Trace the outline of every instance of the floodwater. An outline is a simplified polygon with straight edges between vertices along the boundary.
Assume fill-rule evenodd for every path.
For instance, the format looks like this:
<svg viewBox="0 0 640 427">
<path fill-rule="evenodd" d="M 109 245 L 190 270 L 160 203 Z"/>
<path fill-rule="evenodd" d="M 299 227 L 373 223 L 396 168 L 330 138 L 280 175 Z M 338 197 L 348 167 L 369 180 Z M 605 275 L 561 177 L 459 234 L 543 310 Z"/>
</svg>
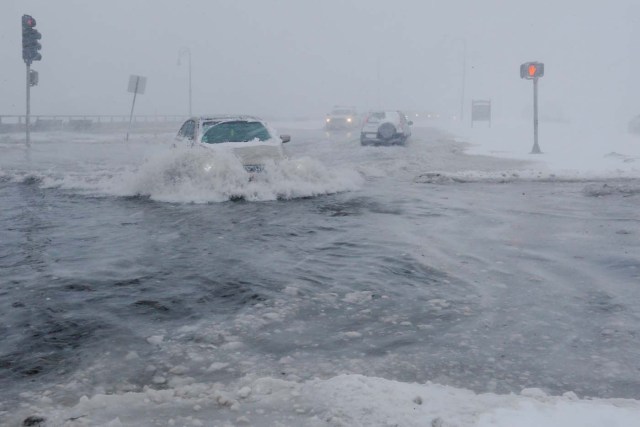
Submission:
<svg viewBox="0 0 640 427">
<path fill-rule="evenodd" d="M 407 147 L 361 147 L 356 135 L 309 129 L 282 129 L 294 139 L 285 147 L 290 159 L 252 180 L 238 165 L 214 164 L 214 172 L 202 168 L 200 151 L 171 148 L 171 135 L 137 135 L 126 145 L 120 135 L 37 134 L 30 150 L 10 136 L 0 140 L 0 421 L 26 406 L 66 405 L 85 395 L 177 387 L 188 376 L 205 383 L 230 383 L 244 377 L 264 376 L 296 381 L 354 373 L 406 382 L 433 382 L 483 392 L 509 393 L 536 386 L 556 395 L 571 390 L 580 396 L 640 398 L 640 184 L 639 180 L 557 177 L 518 161 L 464 155 L 464 146 L 436 129 L 417 126 Z"/>
</svg>

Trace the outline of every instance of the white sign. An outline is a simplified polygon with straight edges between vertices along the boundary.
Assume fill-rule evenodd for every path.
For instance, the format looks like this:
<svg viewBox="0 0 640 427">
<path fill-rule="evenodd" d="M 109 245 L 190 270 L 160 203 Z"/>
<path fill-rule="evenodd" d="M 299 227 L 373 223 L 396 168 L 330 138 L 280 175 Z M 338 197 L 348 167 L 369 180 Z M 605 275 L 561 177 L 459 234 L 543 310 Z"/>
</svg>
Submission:
<svg viewBox="0 0 640 427">
<path fill-rule="evenodd" d="M 147 78 L 143 76 L 131 75 L 129 81 L 128 88 L 128 92 L 140 94 L 144 94 L 146 86 L 146 82 Z"/>
</svg>

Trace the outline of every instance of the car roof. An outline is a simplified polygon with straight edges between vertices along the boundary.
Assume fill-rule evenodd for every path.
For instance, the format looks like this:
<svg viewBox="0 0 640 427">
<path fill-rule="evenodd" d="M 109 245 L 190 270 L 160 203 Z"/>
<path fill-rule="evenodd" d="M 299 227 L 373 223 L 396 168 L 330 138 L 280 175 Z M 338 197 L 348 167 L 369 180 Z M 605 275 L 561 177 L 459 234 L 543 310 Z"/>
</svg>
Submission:
<svg viewBox="0 0 640 427">
<path fill-rule="evenodd" d="M 378 114 L 384 114 L 385 116 L 394 117 L 398 117 L 402 114 L 400 111 L 396 110 L 375 110 L 369 112 L 369 115 Z"/>
<path fill-rule="evenodd" d="M 254 116 L 246 115 L 206 115 L 204 116 L 194 117 L 191 119 L 202 121 L 200 122 L 209 121 L 227 121 L 234 120 L 253 121 L 264 122 L 261 119 Z"/>
</svg>

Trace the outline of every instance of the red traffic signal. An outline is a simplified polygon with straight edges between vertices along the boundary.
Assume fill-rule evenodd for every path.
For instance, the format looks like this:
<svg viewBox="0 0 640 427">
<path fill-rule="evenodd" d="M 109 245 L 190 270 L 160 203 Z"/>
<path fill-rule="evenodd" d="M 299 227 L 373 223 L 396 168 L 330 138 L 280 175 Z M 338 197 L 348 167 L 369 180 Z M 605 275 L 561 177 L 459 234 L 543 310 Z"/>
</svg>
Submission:
<svg viewBox="0 0 640 427">
<path fill-rule="evenodd" d="M 544 64 L 537 62 L 528 62 L 520 65 L 520 74 L 521 78 L 528 79 L 535 79 L 544 76 Z"/>
<path fill-rule="evenodd" d="M 36 21 L 31 15 L 22 15 L 22 55 L 25 63 L 30 66 L 33 61 L 39 61 L 43 58 L 39 52 L 41 45 L 38 41 L 42 37 L 38 30 L 35 29 Z"/>
<path fill-rule="evenodd" d="M 22 19 L 22 23 L 23 27 L 32 28 L 36 26 L 36 21 L 32 16 L 28 15 L 23 15 Z"/>
</svg>

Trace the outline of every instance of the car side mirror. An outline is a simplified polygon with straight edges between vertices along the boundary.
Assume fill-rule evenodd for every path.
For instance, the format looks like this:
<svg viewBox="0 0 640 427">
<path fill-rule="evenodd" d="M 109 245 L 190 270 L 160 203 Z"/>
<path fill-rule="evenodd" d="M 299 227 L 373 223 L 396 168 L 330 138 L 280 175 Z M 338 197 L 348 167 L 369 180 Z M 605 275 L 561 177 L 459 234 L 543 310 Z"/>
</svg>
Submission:
<svg viewBox="0 0 640 427">
<path fill-rule="evenodd" d="M 290 141 L 291 139 L 290 135 L 280 135 L 280 140 L 281 138 L 282 143 L 286 143 Z"/>
</svg>

